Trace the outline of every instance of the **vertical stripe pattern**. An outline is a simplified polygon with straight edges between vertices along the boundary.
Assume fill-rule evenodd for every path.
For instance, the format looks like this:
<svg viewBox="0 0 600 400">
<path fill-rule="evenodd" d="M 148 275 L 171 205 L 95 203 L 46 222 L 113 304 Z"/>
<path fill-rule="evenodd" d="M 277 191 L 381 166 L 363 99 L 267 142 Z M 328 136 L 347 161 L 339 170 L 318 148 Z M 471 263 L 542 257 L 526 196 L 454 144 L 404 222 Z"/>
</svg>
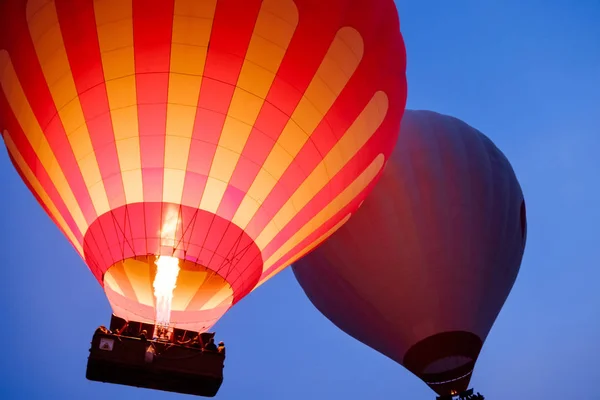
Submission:
<svg viewBox="0 0 600 400">
<path fill-rule="evenodd" d="M 152 256 L 165 255 L 178 256 L 187 267 L 182 272 L 174 300 L 181 324 L 199 329 L 206 326 L 266 279 L 317 246 L 343 224 L 376 179 L 395 142 L 406 99 L 405 52 L 393 0 L 336 0 L 325 4 L 306 0 L 82 0 L 17 0 L 0 4 L 0 128 L 13 163 L 38 200 L 86 262 L 104 288 L 115 311 L 146 320 L 152 307 Z"/>
</svg>

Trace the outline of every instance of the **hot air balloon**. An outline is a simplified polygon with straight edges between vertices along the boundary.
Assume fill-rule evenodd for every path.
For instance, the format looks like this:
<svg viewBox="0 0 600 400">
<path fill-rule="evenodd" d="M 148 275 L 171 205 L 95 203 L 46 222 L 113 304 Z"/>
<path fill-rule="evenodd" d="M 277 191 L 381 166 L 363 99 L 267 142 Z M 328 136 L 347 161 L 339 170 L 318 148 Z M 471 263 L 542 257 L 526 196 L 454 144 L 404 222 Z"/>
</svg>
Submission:
<svg viewBox="0 0 600 400">
<path fill-rule="evenodd" d="M 393 0 L 89 0 L 5 0 L 0 2 L 0 129 L 13 164 L 42 207 L 75 248 L 103 288 L 114 313 L 110 331 L 128 332 L 148 327 L 147 336 L 171 340 L 182 333 L 190 337 L 207 331 L 226 311 L 355 210 L 379 176 L 395 142 L 406 100 L 405 51 Z M 105 364 L 93 379 L 115 381 L 117 374 L 122 383 L 184 392 L 182 377 L 174 385 L 161 381 L 167 372 L 151 377 L 143 364 L 162 365 L 163 373 L 174 365 L 144 344 L 132 351 L 127 340 L 111 342 L 106 329 L 94 336 L 91 355 Z M 115 373 L 115 353 L 121 354 L 139 371 Z M 176 365 L 193 385 L 199 361 L 192 358 L 188 366 Z M 162 351 L 158 341 L 152 341 L 156 352 Z"/>
<path fill-rule="evenodd" d="M 526 242 L 526 214 L 523 194 L 509 161 L 486 136 L 458 119 L 432 112 L 407 110 L 404 116 L 399 139 L 379 181 L 360 209 L 334 234 L 319 247 L 293 265 L 293 271 L 305 293 L 318 310 L 345 332 L 402 365 L 422 380 L 441 396 L 451 396 L 466 391 L 481 348 L 517 277 Z"/>
</svg>

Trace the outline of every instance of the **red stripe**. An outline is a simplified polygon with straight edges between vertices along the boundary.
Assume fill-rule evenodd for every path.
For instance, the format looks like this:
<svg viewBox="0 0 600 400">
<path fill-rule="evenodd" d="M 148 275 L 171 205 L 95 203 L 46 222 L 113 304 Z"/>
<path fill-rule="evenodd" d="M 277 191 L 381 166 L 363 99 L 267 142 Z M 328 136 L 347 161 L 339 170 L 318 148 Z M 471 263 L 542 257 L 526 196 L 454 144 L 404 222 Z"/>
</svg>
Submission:
<svg viewBox="0 0 600 400">
<path fill-rule="evenodd" d="M 56 7 L 64 42 L 76 87 L 79 95 L 84 115 L 110 206 L 113 209 L 125 204 L 125 196 L 120 166 L 115 141 L 103 70 L 95 18 L 93 0 L 83 0 L 75 2 L 68 0 L 56 0 Z"/>
<path fill-rule="evenodd" d="M 390 128 L 395 127 L 395 119 L 388 118 L 382 125 L 378 131 L 367 143 L 336 176 L 331 179 L 325 187 L 287 224 L 263 250 L 263 256 L 265 260 L 269 258 L 276 251 L 303 226 L 347 187 L 368 167 L 378 154 L 382 153 L 382 149 L 389 149 L 391 145 L 390 137 L 394 138 Z M 383 152 L 387 161 L 390 151 Z"/>
<path fill-rule="evenodd" d="M 67 236 L 65 231 L 55 218 L 41 198 L 34 189 L 30 182 L 26 177 L 24 172 L 21 169 L 18 164 L 15 160 L 9 151 L 8 155 L 11 162 L 17 173 L 21 179 L 33 196 L 37 202 L 55 225 L 62 233 L 66 238 Z M 68 242 L 71 242 L 70 238 Z"/>
<path fill-rule="evenodd" d="M 0 91 L 0 109 L 5 111 L 3 117 L 6 128 L 24 160 L 32 171 L 63 218 L 73 233 L 76 239 L 83 244 L 83 236 L 76 224 L 54 185 L 25 136 L 22 129 L 13 113 L 6 99 L 3 91 Z"/>
<path fill-rule="evenodd" d="M 145 202 L 161 202 L 163 197 L 164 157 L 167 103 L 172 30 L 174 7 L 174 0 L 133 0 L 133 7 L 134 51 L 135 55 L 136 84 L 138 107 L 138 118 L 140 138 L 140 149 Z"/>
<path fill-rule="evenodd" d="M 145 207 L 135 207 L 125 206 L 127 222 L 127 226 L 131 232 L 132 239 L 135 255 L 141 255 L 152 254 L 148 246 L 146 236 Z"/>
<path fill-rule="evenodd" d="M 266 260 L 274 253 L 290 238 L 321 210 L 325 207 L 338 195 L 355 180 L 357 176 L 367 168 L 384 147 L 384 141 L 387 141 L 390 136 L 389 127 L 393 124 L 389 123 L 386 127 L 383 126 L 377 133 L 328 184 L 283 228 L 263 250 L 263 256 Z M 386 160 L 390 152 L 385 152 Z"/>
<path fill-rule="evenodd" d="M 355 212 L 360 203 L 365 199 L 379 179 L 374 179 L 356 198 L 334 215 L 334 216 L 288 252 L 283 255 L 272 267 L 263 272 L 260 279 L 264 279 L 271 273 L 279 268 L 292 257 L 296 255 L 319 238 L 326 233 L 342 220 L 349 214 Z M 379 178 L 381 171 L 380 171 L 376 178 Z"/>
<path fill-rule="evenodd" d="M 110 260 L 110 255 L 106 252 L 99 250 L 105 248 L 104 245 L 106 242 L 100 232 L 94 232 L 88 229 L 83 245 L 85 261 L 92 271 L 99 283 L 103 286 L 103 276 L 106 271 L 103 267 L 107 262 L 105 256 Z"/>
<path fill-rule="evenodd" d="M 134 250 L 132 231 L 128 218 L 127 211 L 127 207 L 119 207 L 119 208 L 111 210 L 110 213 L 112 217 L 112 221 L 118 238 L 121 243 L 122 253 L 122 257 L 125 258 L 134 257 L 136 254 Z"/>
<path fill-rule="evenodd" d="M 234 215 L 246 194 L 247 190 L 243 191 L 234 186 L 230 184 L 226 189 L 221 202 L 216 213 L 223 218 L 229 220 L 233 219 Z M 246 165 L 248 169 L 248 175 L 252 172 L 251 168 L 255 168 L 256 165 L 246 161 L 243 165 Z M 237 165 L 241 165 L 239 160 Z"/>
<path fill-rule="evenodd" d="M 215 217 L 213 214 L 199 210 L 197 208 L 185 207 L 184 216 L 188 215 L 189 216 L 182 221 L 184 222 L 189 221 L 185 227 L 189 227 L 184 237 L 188 243 L 187 247 L 186 260 L 201 264 L 206 268 L 209 260 L 202 257 L 203 247 Z M 189 215 L 190 211 L 194 214 Z"/>
<path fill-rule="evenodd" d="M 145 237 L 146 239 L 146 244 L 149 254 L 160 254 L 160 250 L 162 221 L 162 203 L 148 202 L 143 202 L 144 214 L 144 221 L 146 229 Z M 131 205 L 127 205 L 129 209 L 137 208 Z M 167 255 L 171 255 L 168 252 Z"/>
<path fill-rule="evenodd" d="M 42 72 L 28 28 L 23 10 L 9 20 L 12 41 L 8 42 L 8 49 L 21 84 L 32 109 L 51 147 L 81 209 L 87 222 L 90 223 L 95 219 L 96 215 L 92 202 L 78 165 L 61 122 L 55 105 Z"/>
<path fill-rule="evenodd" d="M 231 219 L 237 210 L 243 199 L 235 194 L 240 191 L 246 194 L 303 95 L 318 69 L 337 31 L 337 25 L 331 21 L 339 20 L 341 1 L 327 2 L 326 7 L 304 2 L 296 2 L 300 16 L 299 23 L 261 110 L 233 174 L 223 200 L 218 211 L 219 215 Z M 310 19 L 301 17 L 308 14 L 312 15 Z"/>
<path fill-rule="evenodd" d="M 198 103 L 199 109 L 196 116 L 188 160 L 188 170 L 207 176 L 212 162 L 235 87 L 253 31 L 261 4 L 261 0 L 246 0 L 242 2 L 235 0 L 220 0 L 217 4 L 201 88 Z M 199 206 L 203 192 L 196 187 L 199 182 L 198 178 L 191 177 L 188 173 L 185 179 L 183 197 L 184 203 L 193 206 Z"/>
<path fill-rule="evenodd" d="M 322 157 L 328 153 L 344 134 L 367 104 L 377 90 L 385 90 L 390 102 L 389 113 L 386 119 L 398 120 L 398 128 L 390 127 L 387 131 L 387 135 L 396 138 L 399 126 L 399 118 L 391 116 L 404 108 L 406 94 L 402 87 L 406 85 L 399 80 L 398 72 L 402 66 L 395 58 L 389 64 L 384 61 L 389 58 L 390 43 L 382 41 L 379 30 L 373 28 L 379 16 L 375 11 L 369 13 L 357 9 L 352 12 L 348 11 L 345 19 L 336 30 L 344 26 L 352 26 L 360 32 L 365 46 L 364 56 L 354 74 L 319 126 L 298 154 L 293 162 L 283 175 L 277 185 L 263 203 L 261 207 L 246 229 L 249 235 L 256 237 L 267 225 L 289 198 L 290 194 L 296 191 L 302 183 L 321 161 Z M 330 192 L 324 189 L 329 195 L 329 200 L 333 199 L 340 191 Z M 305 52 L 311 52 L 310 48 L 305 48 Z M 357 172 L 349 172 L 353 175 Z"/>
<path fill-rule="evenodd" d="M 10 34 L 10 29 L 11 29 L 9 16 L 13 13 L 12 8 L 16 7 L 16 2 L 12 2 L 0 1 L 0 50 L 9 48 L 8 47 L 9 38 L 13 38 Z M 0 134 L 2 137 L 7 125 L 5 113 L 7 112 L 6 99 L 3 99 L 3 104 L 0 108 Z M 0 89 L 0 98 L 4 98 L 4 92 Z"/>
</svg>

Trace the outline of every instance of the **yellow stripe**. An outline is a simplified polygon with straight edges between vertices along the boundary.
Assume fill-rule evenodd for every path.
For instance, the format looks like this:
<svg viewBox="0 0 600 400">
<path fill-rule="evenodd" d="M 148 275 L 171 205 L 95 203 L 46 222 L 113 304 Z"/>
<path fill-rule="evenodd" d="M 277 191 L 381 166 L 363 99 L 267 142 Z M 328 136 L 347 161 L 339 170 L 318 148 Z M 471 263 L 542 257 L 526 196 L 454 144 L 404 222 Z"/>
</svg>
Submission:
<svg viewBox="0 0 600 400">
<path fill-rule="evenodd" d="M 143 192 L 136 90 L 133 39 L 132 0 L 94 0 L 94 8 L 104 74 L 106 81 L 106 86 L 118 157 L 122 174 L 126 200 L 128 204 L 143 201 Z"/>
<path fill-rule="evenodd" d="M 117 282 L 113 276 L 109 273 L 104 274 L 104 285 L 117 293 L 123 296 L 125 296 Z"/>
<path fill-rule="evenodd" d="M 31 187 L 49 211 L 51 215 L 81 256 L 84 254 L 81 245 L 75 237 L 72 231 L 41 184 L 20 153 L 16 145 L 7 131 L 4 131 L 4 141 L 9 152 Z"/>
<path fill-rule="evenodd" d="M 198 101 L 217 0 L 198 1 L 194 0 L 176 0 L 173 23 L 166 128 L 164 171 L 163 201 L 177 204 L 181 204 L 185 177 Z"/>
<path fill-rule="evenodd" d="M 6 50 L 0 50 L 0 82 L 8 102 L 30 144 L 53 183 L 60 196 L 71 214 L 78 228 L 83 235 L 87 230 L 88 224 L 61 168 L 37 120 L 20 83 L 9 55 Z"/>
<path fill-rule="evenodd" d="M 282 257 L 305 239 L 347 205 L 368 186 L 377 175 L 381 169 L 384 163 L 384 158 L 383 154 L 379 154 L 373 161 L 349 186 L 299 230 L 264 263 L 263 271 L 267 270 L 279 261 Z"/>
<path fill-rule="evenodd" d="M 358 66 L 363 56 L 363 41 L 357 30 L 346 26 L 338 32 L 323 61 L 301 100 L 295 110 L 242 202 L 232 221 L 243 229 L 247 226 L 264 200 L 269 194 L 292 162 L 295 157 L 317 128 L 348 82 Z"/>
<path fill-rule="evenodd" d="M 177 280 L 177 284 L 173 294 L 172 309 L 175 310 L 185 310 L 192 299 L 201 287 L 208 275 L 206 271 L 197 271 L 181 269 Z"/>
<path fill-rule="evenodd" d="M 227 285 L 228 286 L 224 286 L 217 292 L 202 306 L 200 310 L 210 310 L 222 304 L 225 300 L 229 299 L 227 306 L 230 306 L 233 300 L 233 291 L 231 287 Z"/>
<path fill-rule="evenodd" d="M 264 278 L 255 286 L 253 290 L 255 290 L 260 286 L 271 278 L 275 275 L 301 258 L 323 242 L 327 239 L 341 227 L 349 220 L 352 214 L 349 214 L 345 217 L 333 227 L 324 234 L 303 249 L 298 253 L 288 258 L 289 259 L 274 271 Z"/>
<path fill-rule="evenodd" d="M 355 121 L 327 155 L 287 201 L 256 239 L 256 245 L 263 250 L 282 228 L 287 225 L 300 210 L 307 205 L 356 154 L 367 142 L 377 130 L 385 118 L 388 108 L 388 98 L 384 92 L 376 92 L 368 104 Z"/>
<path fill-rule="evenodd" d="M 148 261 L 141 261 L 134 259 L 127 259 L 123 261 L 124 271 L 133 289 L 139 303 L 152 307 L 155 307 L 153 288 L 150 283 L 154 280 L 150 276 L 150 267 Z"/>
<path fill-rule="evenodd" d="M 58 112 L 60 118 L 94 207 L 96 216 L 101 215 L 109 210 L 109 202 L 96 157 L 70 66 L 62 36 L 54 1 L 50 1 L 40 10 L 28 19 L 28 25 L 32 37 L 36 37 L 33 42 L 43 73 Z M 28 8 L 33 4 L 29 3 Z M 39 32 L 44 32 L 40 36 Z"/>
<path fill-rule="evenodd" d="M 253 33 L 224 124 L 209 174 L 209 183 L 201 201 L 200 208 L 212 212 L 216 212 L 222 200 L 226 187 L 232 176 L 240 156 L 283 59 L 298 23 L 298 12 L 293 0 L 264 0 L 261 7 Z M 225 184 L 214 183 L 215 179 Z"/>
</svg>

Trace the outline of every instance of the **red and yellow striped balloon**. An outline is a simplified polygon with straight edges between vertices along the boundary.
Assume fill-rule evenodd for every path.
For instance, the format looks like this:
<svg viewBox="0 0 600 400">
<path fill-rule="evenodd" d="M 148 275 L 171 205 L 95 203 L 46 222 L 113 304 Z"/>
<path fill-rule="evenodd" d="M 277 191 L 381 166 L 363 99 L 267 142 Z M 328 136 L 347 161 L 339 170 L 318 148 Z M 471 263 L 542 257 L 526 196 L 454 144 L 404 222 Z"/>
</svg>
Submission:
<svg viewBox="0 0 600 400">
<path fill-rule="evenodd" d="M 116 315 L 130 320 L 154 321 L 153 279 L 156 272 L 155 259 L 159 254 L 178 257 L 182 268 L 174 294 L 172 320 L 180 328 L 207 330 L 223 313 L 253 289 L 332 234 L 358 206 L 377 179 L 396 139 L 406 100 L 405 51 L 393 0 L 6 0 L 0 6 L 0 129 L 14 166 L 44 209 L 75 247 L 103 287 Z"/>
</svg>

